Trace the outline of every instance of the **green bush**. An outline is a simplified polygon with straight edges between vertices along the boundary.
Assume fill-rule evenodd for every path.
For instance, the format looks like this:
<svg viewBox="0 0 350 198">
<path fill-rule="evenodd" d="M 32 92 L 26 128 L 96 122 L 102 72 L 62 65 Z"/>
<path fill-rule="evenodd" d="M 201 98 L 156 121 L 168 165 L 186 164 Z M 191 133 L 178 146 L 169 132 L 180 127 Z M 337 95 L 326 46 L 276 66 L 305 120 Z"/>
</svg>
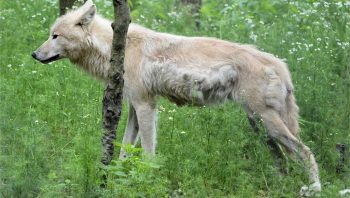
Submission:
<svg viewBox="0 0 350 198">
<path fill-rule="evenodd" d="M 149 156 L 145 156 L 140 148 L 132 148 L 129 144 L 125 149 L 126 153 L 128 154 L 128 158 L 121 160 L 113 160 L 110 166 L 106 167 L 105 173 L 104 174 L 108 175 L 107 188 L 101 191 L 101 194 L 107 197 L 167 197 L 168 191 L 168 181 L 165 176 L 165 172 L 163 164 L 161 160 L 162 158 L 158 156 L 156 159 L 149 158 Z"/>
</svg>

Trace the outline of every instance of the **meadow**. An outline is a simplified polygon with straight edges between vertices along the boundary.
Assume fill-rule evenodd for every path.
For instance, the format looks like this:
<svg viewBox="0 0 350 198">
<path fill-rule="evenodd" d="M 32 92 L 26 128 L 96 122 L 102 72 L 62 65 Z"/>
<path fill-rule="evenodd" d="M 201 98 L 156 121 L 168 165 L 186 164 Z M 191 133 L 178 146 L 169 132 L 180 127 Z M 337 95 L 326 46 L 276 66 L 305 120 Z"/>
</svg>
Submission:
<svg viewBox="0 0 350 198">
<path fill-rule="evenodd" d="M 158 105 L 158 136 L 157 157 L 152 160 L 144 160 L 140 148 L 127 148 L 132 157 L 124 161 L 115 160 L 108 168 L 100 167 L 102 126 L 101 120 L 103 83 L 87 75 L 65 59 L 45 66 L 31 58 L 31 53 L 47 39 L 50 26 L 58 15 L 58 0 L 0 0 L 0 197 L 211 197 L 298 197 L 300 187 L 309 181 L 301 163 L 288 159 L 288 174 L 282 174 L 276 167 L 276 162 L 266 143 L 266 133 L 256 134 L 250 126 L 245 113 L 239 105 L 229 103 L 213 107 L 177 107 L 163 98 Z M 189 8 L 181 6 L 173 0 L 131 0 L 133 22 L 157 31 L 189 36 L 209 36 L 240 43 L 252 44 L 283 59 L 289 66 L 295 87 L 295 92 L 300 111 L 301 138 L 312 150 L 319 165 L 323 191 L 319 197 L 338 197 L 338 191 L 350 187 L 350 169 L 345 167 L 342 173 L 336 173 L 339 157 L 336 147 L 337 143 L 350 144 L 350 1 L 284 0 L 204 0 L 200 12 L 200 29 L 197 29 Z M 112 20 L 113 10 L 111 0 L 95 0 L 98 13 Z M 125 104 L 118 130 L 116 152 L 118 153 L 127 118 L 127 105 Z M 100 188 L 102 171 L 108 173 L 107 188 Z"/>
</svg>

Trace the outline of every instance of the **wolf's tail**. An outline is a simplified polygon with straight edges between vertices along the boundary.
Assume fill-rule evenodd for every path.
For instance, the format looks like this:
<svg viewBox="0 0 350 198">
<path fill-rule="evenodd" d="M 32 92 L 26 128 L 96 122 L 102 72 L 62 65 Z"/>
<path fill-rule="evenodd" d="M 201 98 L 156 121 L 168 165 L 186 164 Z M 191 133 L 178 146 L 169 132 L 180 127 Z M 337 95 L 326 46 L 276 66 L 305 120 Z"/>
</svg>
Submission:
<svg viewBox="0 0 350 198">
<path fill-rule="evenodd" d="M 294 91 L 287 88 L 286 105 L 286 109 L 284 119 L 287 126 L 289 130 L 294 136 L 298 136 L 299 128 L 298 118 L 299 116 L 299 109 L 296 103 L 295 98 L 293 92 Z"/>
<path fill-rule="evenodd" d="M 299 131 L 298 117 L 299 117 L 298 113 L 299 109 L 296 103 L 293 91 L 294 90 L 290 75 L 285 65 L 281 64 L 281 67 L 271 68 L 265 68 L 265 73 L 269 79 L 267 88 L 265 92 L 265 101 L 268 106 L 273 107 L 277 111 L 278 111 L 285 124 L 291 133 L 295 136 L 297 136 Z M 276 71 L 278 71 L 278 75 Z"/>
</svg>

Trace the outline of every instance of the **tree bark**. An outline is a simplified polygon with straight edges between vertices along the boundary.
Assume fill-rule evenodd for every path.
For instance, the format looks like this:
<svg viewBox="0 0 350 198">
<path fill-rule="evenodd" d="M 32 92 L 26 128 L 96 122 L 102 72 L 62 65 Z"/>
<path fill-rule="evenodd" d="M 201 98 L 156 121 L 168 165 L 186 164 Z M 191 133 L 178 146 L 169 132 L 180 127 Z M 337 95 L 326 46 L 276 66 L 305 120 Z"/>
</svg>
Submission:
<svg viewBox="0 0 350 198">
<path fill-rule="evenodd" d="M 69 8 L 70 10 L 76 1 L 77 0 L 75 0 L 59 0 L 59 4 L 60 16 L 64 15 Z"/>
<path fill-rule="evenodd" d="M 188 4 L 199 5 L 200 7 L 201 3 L 201 0 L 181 0 L 182 3 Z"/>
<path fill-rule="evenodd" d="M 195 22 L 197 29 L 200 29 L 200 9 L 202 4 L 202 0 L 181 0 L 181 3 L 188 5 L 191 5 L 192 7 L 191 11 L 193 16 L 195 20 Z"/>
<path fill-rule="evenodd" d="M 350 170 L 350 161 L 349 146 L 347 144 L 343 144 L 340 143 L 336 144 L 336 148 L 339 153 L 339 157 L 338 162 L 336 168 L 336 173 L 340 174 L 341 173 L 345 172 L 345 171 L 348 167 Z"/>
<path fill-rule="evenodd" d="M 127 0 L 113 0 L 114 12 L 115 20 L 112 24 L 113 32 L 113 40 L 111 54 L 111 61 L 110 59 L 111 67 L 109 73 L 108 80 L 106 81 L 103 100 L 103 127 L 105 131 L 102 138 L 103 152 L 102 163 L 106 165 L 110 164 L 114 153 L 114 141 L 116 137 L 116 129 L 118 125 L 121 115 L 122 109 L 123 89 L 124 83 L 123 77 L 124 71 L 124 62 L 126 39 L 128 28 L 131 21 L 129 5 Z"/>
</svg>

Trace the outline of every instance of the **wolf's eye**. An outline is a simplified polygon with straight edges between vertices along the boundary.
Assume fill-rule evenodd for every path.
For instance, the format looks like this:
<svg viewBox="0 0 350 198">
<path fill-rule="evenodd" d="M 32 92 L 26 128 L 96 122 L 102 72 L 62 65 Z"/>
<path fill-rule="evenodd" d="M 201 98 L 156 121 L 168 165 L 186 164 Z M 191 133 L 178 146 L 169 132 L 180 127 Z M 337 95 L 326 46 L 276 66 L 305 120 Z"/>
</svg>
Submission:
<svg viewBox="0 0 350 198">
<path fill-rule="evenodd" d="M 56 39 L 58 36 L 59 35 L 55 34 L 52 36 L 52 39 Z"/>
</svg>

